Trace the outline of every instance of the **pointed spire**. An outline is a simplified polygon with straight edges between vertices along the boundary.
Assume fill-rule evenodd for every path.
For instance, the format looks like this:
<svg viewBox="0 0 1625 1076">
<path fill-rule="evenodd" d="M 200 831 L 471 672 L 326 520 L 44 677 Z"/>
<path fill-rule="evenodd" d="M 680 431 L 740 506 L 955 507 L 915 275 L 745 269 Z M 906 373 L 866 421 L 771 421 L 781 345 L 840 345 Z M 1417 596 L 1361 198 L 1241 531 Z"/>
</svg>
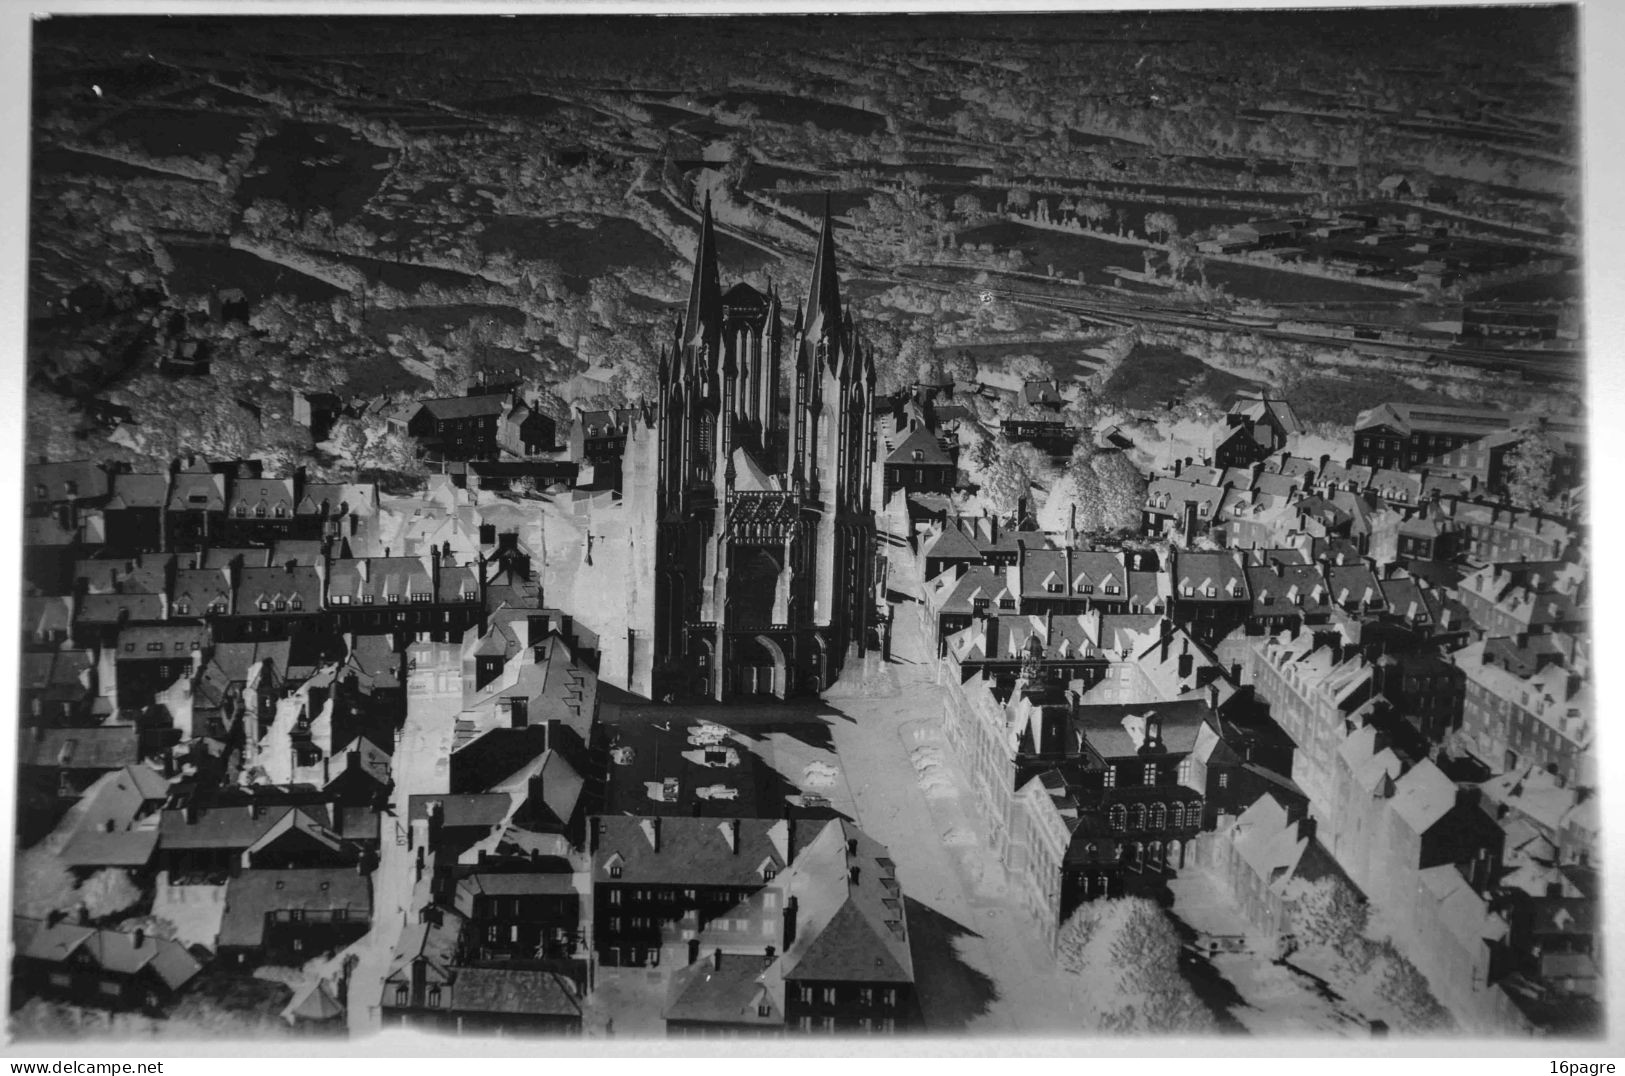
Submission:
<svg viewBox="0 0 1625 1076">
<path fill-rule="evenodd" d="M 721 319 L 721 292 L 710 196 L 707 192 L 703 211 L 692 279 L 690 296 L 683 327 L 684 343 L 691 342 L 703 334 L 705 340 L 714 344 L 720 333 Z"/>
<path fill-rule="evenodd" d="M 830 194 L 826 191 L 825 208 L 821 234 L 812 270 L 810 288 L 807 303 L 808 335 L 815 339 L 821 332 L 838 333 L 841 325 L 841 310 L 836 263 L 836 253 L 832 227 L 832 214 Z"/>
</svg>

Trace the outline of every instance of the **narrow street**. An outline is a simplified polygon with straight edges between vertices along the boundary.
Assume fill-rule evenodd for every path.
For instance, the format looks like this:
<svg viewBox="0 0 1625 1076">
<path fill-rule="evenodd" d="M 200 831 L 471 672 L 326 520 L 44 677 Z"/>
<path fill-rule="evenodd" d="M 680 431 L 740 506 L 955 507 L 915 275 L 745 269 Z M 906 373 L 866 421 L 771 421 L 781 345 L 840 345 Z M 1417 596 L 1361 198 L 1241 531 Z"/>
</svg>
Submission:
<svg viewBox="0 0 1625 1076">
<path fill-rule="evenodd" d="M 1054 963 L 1008 889 L 1003 868 L 987 843 L 985 825 L 974 813 L 968 776 L 959 769 L 942 733 L 944 693 L 936 683 L 934 647 L 922 620 L 918 583 L 906 552 L 892 552 L 890 589 L 911 599 L 893 606 L 892 669 L 900 691 L 895 697 L 830 699 L 830 705 L 853 720 L 834 722 L 832 731 L 862 828 L 890 849 L 906 897 L 916 963 L 917 986 L 927 1028 L 934 1033 L 972 1032 L 1005 1036 L 1025 1032 L 1064 1033 L 1075 1028 Z M 938 779 L 927 793 L 915 757 L 939 759 Z"/>
<path fill-rule="evenodd" d="M 394 786 L 390 813 L 381 817 L 381 862 L 373 877 L 373 929 L 350 951 L 360 958 L 352 974 L 347 1005 L 347 1024 L 352 1037 L 371 1035 L 380 1030 L 379 1005 L 392 954 L 406 921 L 413 886 L 412 855 L 406 845 L 408 802 L 410 796 L 444 791 L 446 776 L 441 761 L 449 757 L 452 727 L 435 706 L 408 707 L 408 716 L 393 757 Z"/>
</svg>

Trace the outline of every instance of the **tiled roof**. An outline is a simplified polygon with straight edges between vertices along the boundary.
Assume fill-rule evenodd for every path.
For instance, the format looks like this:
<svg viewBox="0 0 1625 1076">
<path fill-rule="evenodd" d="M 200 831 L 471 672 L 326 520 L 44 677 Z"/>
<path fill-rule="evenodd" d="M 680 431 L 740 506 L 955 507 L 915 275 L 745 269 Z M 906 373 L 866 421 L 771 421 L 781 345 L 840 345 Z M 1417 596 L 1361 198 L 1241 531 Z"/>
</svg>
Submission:
<svg viewBox="0 0 1625 1076">
<path fill-rule="evenodd" d="M 896 465 L 951 465 L 953 461 L 943 449 L 937 439 L 922 426 L 914 429 L 886 458 L 885 463 Z"/>
<path fill-rule="evenodd" d="M 311 821 L 325 826 L 330 818 L 326 806 L 276 804 L 262 806 L 257 811 L 251 806 L 219 806 L 199 811 L 195 822 L 188 822 L 183 810 L 164 810 L 160 822 L 160 842 L 165 850 L 194 849 L 245 849 L 254 844 L 291 812 L 300 812 Z"/>
<path fill-rule="evenodd" d="M 171 990 L 177 990 L 201 971 L 200 963 L 178 942 L 145 935 L 137 942 L 136 934 L 105 930 L 59 922 L 55 924 L 14 915 L 12 929 L 13 949 L 17 956 L 60 964 L 76 953 L 86 953 L 96 967 L 130 976 L 148 967 Z"/>
<path fill-rule="evenodd" d="M 736 1025 L 782 1026 L 784 1022 L 782 969 L 779 961 L 765 962 L 762 955 L 747 953 L 723 953 L 719 957 L 702 953 L 702 959 L 678 972 L 674 978 L 671 1002 L 662 1015 L 666 1021 Z"/>
<path fill-rule="evenodd" d="M 788 864 L 789 824 L 782 820 L 747 818 L 738 820 L 737 852 L 728 837 L 729 821 L 715 818 L 599 816 L 599 842 L 592 861 L 595 881 L 607 881 L 611 862 L 620 866 L 622 882 L 748 886 L 762 884 L 761 864 L 771 862 L 780 871 Z"/>
<path fill-rule="evenodd" d="M 105 508 L 111 509 L 156 508 L 166 504 L 169 488 L 169 478 L 167 474 L 123 473 L 112 476 L 112 495 Z"/>
<path fill-rule="evenodd" d="M 484 395 L 434 399 L 422 401 L 423 408 L 436 419 L 441 421 L 468 418 L 500 415 L 511 399 L 507 394 L 490 394 Z"/>
<path fill-rule="evenodd" d="M 455 1012 L 580 1017 L 581 1001 L 572 981 L 556 972 L 530 969 L 487 967 L 457 967 L 452 984 L 448 1009 Z"/>
<path fill-rule="evenodd" d="M 345 911 L 352 919 L 365 920 L 371 914 L 371 887 L 369 878 L 352 868 L 308 868 L 304 869 L 243 870 L 227 883 L 218 944 L 223 947 L 257 947 L 263 944 L 267 916 L 273 912 L 287 910 L 318 912 Z"/>
<path fill-rule="evenodd" d="M 135 725 L 104 725 L 81 728 L 25 728 L 20 730 L 19 761 L 20 765 L 79 770 L 115 770 L 136 764 L 139 759 L 137 731 Z"/>
<path fill-rule="evenodd" d="M 1148 704 L 1125 704 L 1078 706 L 1070 722 L 1072 731 L 1083 735 L 1096 752 L 1105 759 L 1136 757 L 1146 741 L 1149 725 L 1153 720 L 1160 722 L 1162 743 L 1170 754 L 1187 753 L 1195 747 L 1199 731 L 1213 713 L 1205 701 L 1185 700 Z"/>
</svg>

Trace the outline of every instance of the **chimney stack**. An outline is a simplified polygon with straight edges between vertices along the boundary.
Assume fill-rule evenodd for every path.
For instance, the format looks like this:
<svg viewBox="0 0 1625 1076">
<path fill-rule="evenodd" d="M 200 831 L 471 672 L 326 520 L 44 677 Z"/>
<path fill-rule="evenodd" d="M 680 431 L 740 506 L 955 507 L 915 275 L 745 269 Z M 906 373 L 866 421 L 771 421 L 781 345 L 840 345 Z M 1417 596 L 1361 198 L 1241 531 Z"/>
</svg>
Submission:
<svg viewBox="0 0 1625 1076">
<path fill-rule="evenodd" d="M 790 949 L 796 939 L 798 907 L 798 900 L 796 896 L 790 895 L 786 903 L 782 914 L 783 926 L 783 944 L 786 951 Z"/>
</svg>

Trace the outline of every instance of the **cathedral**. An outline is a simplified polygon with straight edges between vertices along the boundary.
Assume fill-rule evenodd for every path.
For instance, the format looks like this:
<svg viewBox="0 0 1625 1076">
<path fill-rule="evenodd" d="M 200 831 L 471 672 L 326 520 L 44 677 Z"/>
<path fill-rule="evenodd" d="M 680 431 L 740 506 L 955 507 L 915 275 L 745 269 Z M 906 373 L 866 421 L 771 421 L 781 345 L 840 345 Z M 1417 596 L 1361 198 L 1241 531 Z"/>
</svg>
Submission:
<svg viewBox="0 0 1625 1076">
<path fill-rule="evenodd" d="M 687 309 L 658 373 L 653 686 L 658 697 L 701 694 L 720 701 L 737 697 L 815 694 L 833 682 L 849 653 L 863 653 L 875 618 L 873 590 L 875 537 L 870 501 L 874 368 L 860 341 L 850 311 L 841 307 L 833 236 L 827 206 L 806 301 L 785 333 L 779 297 L 771 286 L 765 295 L 743 282 L 721 291 L 710 203 L 706 200 Z M 788 368 L 780 370 L 788 342 Z"/>
</svg>

